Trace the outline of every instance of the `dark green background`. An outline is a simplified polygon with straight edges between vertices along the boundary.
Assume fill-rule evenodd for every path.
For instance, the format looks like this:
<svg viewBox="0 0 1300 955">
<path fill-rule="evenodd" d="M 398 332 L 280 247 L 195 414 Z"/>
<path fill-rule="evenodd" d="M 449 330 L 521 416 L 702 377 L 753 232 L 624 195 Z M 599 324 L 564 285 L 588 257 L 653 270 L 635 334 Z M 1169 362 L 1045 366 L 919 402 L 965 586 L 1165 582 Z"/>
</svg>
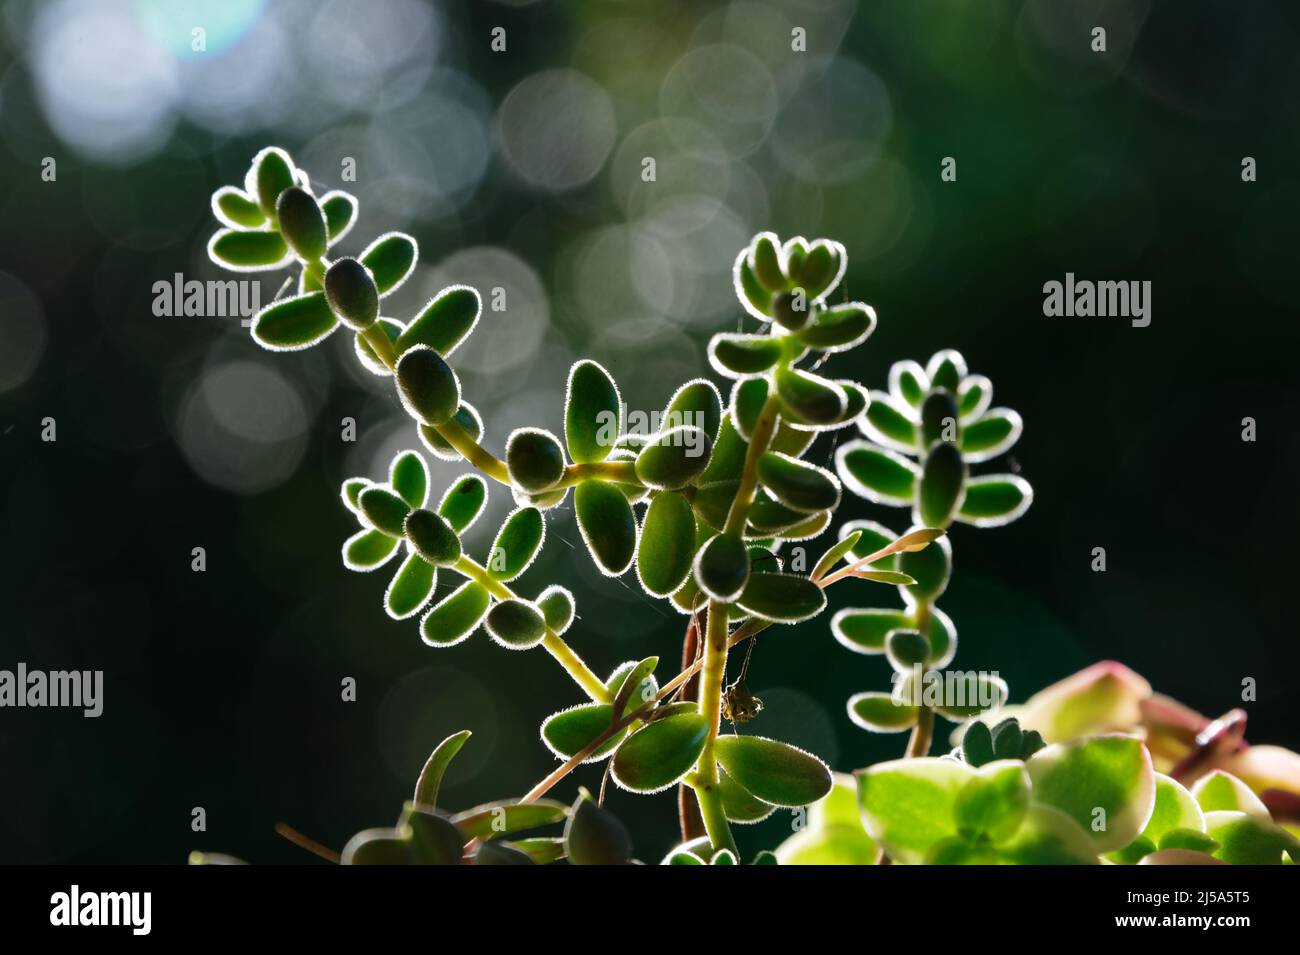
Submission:
<svg viewBox="0 0 1300 955">
<path fill-rule="evenodd" d="M 878 309 L 877 333 L 832 370 L 882 388 L 891 362 L 955 346 L 1027 423 L 1013 460 L 1037 491 L 1029 515 L 1003 530 L 954 529 L 957 576 L 941 603 L 960 631 L 958 667 L 1000 671 L 1017 700 L 1096 659 L 1121 659 L 1163 691 L 1212 716 L 1238 704 L 1243 677 L 1258 680 L 1258 701 L 1247 704 L 1250 739 L 1296 746 L 1294 562 L 1297 454 L 1296 287 L 1297 12 L 1291 4 L 1152 3 L 1118 76 L 1083 56 L 1028 59 L 1015 46 L 1020 3 L 862 2 L 839 48 L 883 79 L 893 103 L 889 176 L 865 175 L 829 194 L 816 224 L 849 244 L 848 292 Z M 0 710 L 0 861 L 181 862 L 192 847 L 223 851 L 263 863 L 309 859 L 271 831 L 283 819 L 335 849 L 355 830 L 394 819 L 425 753 L 448 731 L 476 730 L 444 792 L 453 807 L 520 793 L 555 764 L 536 736 L 539 719 L 580 696 L 541 651 L 515 657 L 480 636 L 441 652 L 420 643 L 415 622 L 388 621 L 379 606 L 387 575 L 349 575 L 337 550 L 354 525 L 336 499 L 345 453 L 335 421 L 356 414 L 362 435 L 396 410 L 338 376 L 322 400 L 305 458 L 290 481 L 247 498 L 209 486 L 189 467 L 167 434 L 165 402 L 213 345 L 254 351 L 230 322 L 156 319 L 149 311 L 151 283 L 191 267 L 213 227 L 203 211 L 212 188 L 238 179 L 250 155 L 269 142 L 300 146 L 274 128 L 228 140 L 183 122 L 159 157 L 120 168 L 89 163 L 59 144 L 35 110 L 23 60 L 11 44 L 5 74 L 6 138 L 0 152 L 0 264 L 42 297 L 51 341 L 35 378 L 1 398 L 0 476 L 0 667 L 104 668 L 105 715 Z M 590 3 L 508 8 L 469 2 L 445 8 L 453 59 L 499 102 L 519 79 L 544 66 L 575 65 L 605 82 L 658 66 L 585 51 L 581 40 L 606 18 L 649 10 L 681 53 L 707 4 Z M 827 616 L 760 641 L 750 682 L 770 706 L 752 730 L 812 746 L 844 770 L 900 754 L 902 738 L 868 736 L 847 722 L 844 698 L 883 685 L 886 662 L 850 654 L 830 638 Z M 427 259 L 483 242 L 511 247 L 551 285 L 556 247 L 567 237 L 616 218 L 602 180 L 560 198 L 526 190 L 497 159 L 456 221 L 414 227 Z M 661 678 L 675 672 L 684 619 L 578 567 L 561 538 L 579 540 L 567 509 L 522 590 L 560 581 L 576 591 L 580 616 L 569 637 L 598 671 L 657 652 Z M 1154 312 L 1148 329 L 1113 320 L 1043 318 L 1041 285 L 1069 271 L 1086 278 L 1151 280 Z M 609 805 L 635 828 L 639 855 L 656 861 L 674 838 L 674 800 L 613 793 Z M 101 234 L 85 207 L 90 191 L 119 203 L 140 229 L 190 222 L 179 239 L 143 254 Z M 855 259 L 852 234 L 888 209 L 902 179 L 914 212 L 897 244 L 866 261 Z M 633 407 L 656 408 L 673 390 L 681 363 L 706 371 L 699 349 L 692 355 L 643 354 Z M 577 355 L 596 348 L 593 330 L 554 306 L 552 334 Z M 786 235 L 811 229 L 797 201 L 780 202 L 764 226 Z M 894 599 L 885 589 L 856 582 L 834 589 L 832 606 Z M 749 848 L 776 844 L 789 830 L 785 814 L 743 835 Z M 904 514 L 850 499 L 841 514 L 905 526 Z M 633 85 L 618 88 L 621 137 L 642 104 Z M 510 29 L 510 56 L 490 55 L 484 37 L 498 23 Z M 561 409 L 521 407 L 514 417 L 557 427 Z M 39 155 L 59 156 L 59 182 L 39 182 Z M 942 156 L 958 158 L 958 183 L 938 181 Z M 587 767 L 558 790 L 599 783 L 599 769 Z M 190 573 L 190 547 L 207 547 L 207 574 Z M 39 420 L 58 419 L 58 443 L 40 443 Z M 342 677 L 358 679 L 359 702 L 339 702 Z M 353 244 L 389 227 L 364 215 Z M 191 807 L 207 809 L 208 833 L 190 832 Z M 1108 549 L 1108 573 L 1088 569 L 1095 546 Z M 1260 181 L 1242 183 L 1239 163 L 1256 157 Z M 1242 417 L 1258 420 L 1258 442 L 1241 441 Z M 564 366 L 531 369 L 559 389 Z M 618 374 L 629 356 L 594 353 Z M 308 369 L 321 355 L 276 357 Z M 353 360 L 332 341 L 328 364 Z M 1127 4 L 1098 5 L 1101 23 Z M 836 103 L 847 122 L 859 103 Z"/>
</svg>

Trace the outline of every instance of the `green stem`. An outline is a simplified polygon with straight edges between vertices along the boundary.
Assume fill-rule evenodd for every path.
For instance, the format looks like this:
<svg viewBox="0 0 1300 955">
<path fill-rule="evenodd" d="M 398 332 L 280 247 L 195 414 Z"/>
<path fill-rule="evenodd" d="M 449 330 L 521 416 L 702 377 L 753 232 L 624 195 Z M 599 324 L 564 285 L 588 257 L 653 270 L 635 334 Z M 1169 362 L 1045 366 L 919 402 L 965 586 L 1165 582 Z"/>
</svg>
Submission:
<svg viewBox="0 0 1300 955">
<path fill-rule="evenodd" d="M 709 604 L 700 688 L 699 712 L 707 720 L 707 735 L 692 784 L 694 788 L 707 833 L 714 850 L 727 848 L 736 854 L 737 850 L 723 807 L 715 749 L 721 718 L 721 695 L 725 672 L 727 652 L 729 606 L 723 602 L 712 599 Z"/>
<path fill-rule="evenodd" d="M 547 626 L 541 644 L 556 660 L 593 701 L 600 703 L 611 703 L 612 695 L 601 680 L 592 672 L 582 659 L 551 627 Z M 520 599 L 510 588 L 487 572 L 482 566 L 468 557 L 462 556 L 451 568 L 463 575 L 481 584 L 498 600 Z"/>
<path fill-rule="evenodd" d="M 560 481 L 552 489 L 571 486 L 583 480 L 592 478 L 617 483 L 641 486 L 642 483 L 635 471 L 635 461 L 603 461 L 569 465 Z"/>
<path fill-rule="evenodd" d="M 917 722 L 913 727 L 905 754 L 905 758 L 917 758 L 927 756 L 931 747 L 934 727 L 934 710 L 918 700 L 918 711 Z M 913 614 L 913 618 L 916 628 L 928 638 L 932 619 L 932 605 L 926 601 L 919 603 Z M 913 689 L 923 697 L 924 680 L 927 670 L 923 665 L 920 673 L 922 685 Z"/>
<path fill-rule="evenodd" d="M 456 420 L 453 419 L 433 429 L 472 465 L 489 477 L 508 487 L 514 487 L 505 463 L 482 447 Z"/>
<path fill-rule="evenodd" d="M 766 452 L 779 420 L 779 406 L 773 384 L 772 391 L 766 400 L 752 430 L 740 483 L 730 509 L 723 533 L 742 535 L 755 498 L 758 482 L 757 466 L 759 458 Z"/>
</svg>

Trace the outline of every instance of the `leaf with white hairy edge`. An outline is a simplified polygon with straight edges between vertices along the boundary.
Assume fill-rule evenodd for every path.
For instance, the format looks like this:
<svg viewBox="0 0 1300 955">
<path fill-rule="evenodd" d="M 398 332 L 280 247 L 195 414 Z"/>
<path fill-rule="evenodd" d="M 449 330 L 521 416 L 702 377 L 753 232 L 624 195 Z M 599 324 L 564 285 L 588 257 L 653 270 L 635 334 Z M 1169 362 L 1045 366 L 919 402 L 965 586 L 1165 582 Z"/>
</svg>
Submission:
<svg viewBox="0 0 1300 955">
<path fill-rule="evenodd" d="M 1050 745 L 1033 755 L 1026 764 L 1034 786 L 1034 801 L 1060 809 L 1085 828 L 1099 853 L 1123 848 L 1140 834 L 1150 817 L 1155 803 L 1155 776 L 1150 754 L 1139 738 L 1115 734 Z"/>
<path fill-rule="evenodd" d="M 716 740 L 715 749 L 718 762 L 736 783 L 761 800 L 776 806 L 797 807 L 818 801 L 830 792 L 833 782 L 829 767 L 816 756 L 786 742 L 755 736 L 723 735 Z"/>
</svg>

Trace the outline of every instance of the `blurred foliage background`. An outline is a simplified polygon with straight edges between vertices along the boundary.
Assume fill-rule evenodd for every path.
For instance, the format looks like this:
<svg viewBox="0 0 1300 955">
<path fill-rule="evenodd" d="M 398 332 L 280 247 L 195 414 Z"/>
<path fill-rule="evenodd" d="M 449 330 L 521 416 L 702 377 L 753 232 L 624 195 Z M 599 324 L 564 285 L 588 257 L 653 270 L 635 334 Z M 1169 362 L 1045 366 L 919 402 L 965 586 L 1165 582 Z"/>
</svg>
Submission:
<svg viewBox="0 0 1300 955">
<path fill-rule="evenodd" d="M 391 311 L 404 319 L 445 283 L 506 289 L 507 311 L 488 311 L 457 365 L 495 448 L 516 425 L 560 426 L 567 365 L 588 355 L 612 368 L 631 409 L 657 410 L 680 382 L 704 373 L 707 335 L 738 320 L 729 267 L 753 231 L 835 237 L 849 248 L 848 293 L 877 307 L 878 332 L 831 371 L 882 388 L 890 362 L 955 346 L 1027 422 L 1013 459 L 1038 492 L 1028 516 L 996 533 L 954 529 L 957 574 L 943 604 L 961 634 L 957 667 L 1000 671 L 1017 700 L 1097 658 L 1121 659 L 1168 693 L 1213 716 L 1239 704 L 1243 678 L 1259 681 L 1248 736 L 1295 746 L 1296 633 L 1292 602 L 1297 473 L 1296 306 L 1298 15 L 1291 4 L 1018 0 L 616 0 L 424 3 L 414 0 L 8 0 L 0 23 L 0 667 L 104 669 L 105 712 L 0 711 L 0 860 L 181 862 L 191 847 L 224 851 L 264 863 L 310 858 L 271 832 L 280 818 L 337 849 L 354 830 L 394 819 L 428 750 L 451 730 L 474 730 L 444 789 L 453 807 L 520 793 L 555 765 L 535 726 L 579 693 L 545 655 L 512 656 L 481 637 L 439 652 L 381 612 L 384 577 L 346 574 L 337 553 L 353 522 L 336 497 L 344 476 L 379 475 L 393 451 L 418 443 L 385 383 L 359 369 L 345 341 L 289 357 L 261 352 L 235 318 L 156 318 L 154 282 L 222 277 L 205 259 L 212 189 L 239 180 L 254 151 L 271 142 L 288 147 L 319 187 L 354 190 L 362 210 L 347 251 L 392 228 L 421 241 L 422 263 Z M 868 736 L 847 721 L 844 698 L 885 680 L 885 660 L 853 656 L 831 640 L 828 616 L 761 640 L 750 680 L 768 708 L 749 730 L 803 744 L 843 770 L 899 755 L 903 738 Z M 657 652 L 662 678 L 676 672 L 684 620 L 635 587 L 596 576 L 568 511 L 555 512 L 547 547 L 523 589 L 557 580 L 575 590 L 580 617 L 569 637 L 599 671 Z M 1041 285 L 1070 271 L 1082 278 L 1151 280 L 1153 323 L 1043 317 Z M 612 793 L 609 805 L 635 828 L 640 856 L 657 861 L 675 835 L 675 800 Z M 894 600 L 893 590 L 854 582 L 832 591 L 832 607 Z M 789 834 L 788 813 L 742 833 L 750 852 Z M 903 513 L 849 499 L 841 517 L 871 516 L 903 530 Z M 340 680 L 357 678 L 358 702 L 340 702 Z M 207 573 L 190 572 L 192 547 L 207 548 Z M 1242 183 L 1242 157 L 1258 159 L 1259 181 Z M 1107 53 L 1090 51 L 1092 27 L 1107 28 Z M 437 488 L 463 469 L 433 461 Z M 40 442 L 43 417 L 56 418 L 58 442 Z M 1241 441 L 1242 417 L 1258 419 L 1258 441 Z M 957 182 L 939 181 L 945 156 L 957 159 Z M 190 832 L 195 806 L 206 808 L 208 832 Z M 1096 546 L 1107 548 L 1108 572 L 1089 569 Z M 351 416 L 359 440 L 342 442 L 340 420 Z M 640 179 L 645 156 L 656 158 L 657 182 Z M 356 183 L 340 181 L 345 157 L 356 160 Z M 587 767 L 575 779 L 595 788 L 601 769 Z M 206 29 L 206 51 L 191 49 L 193 27 Z M 793 29 L 806 31 L 806 52 L 791 51 Z"/>
</svg>

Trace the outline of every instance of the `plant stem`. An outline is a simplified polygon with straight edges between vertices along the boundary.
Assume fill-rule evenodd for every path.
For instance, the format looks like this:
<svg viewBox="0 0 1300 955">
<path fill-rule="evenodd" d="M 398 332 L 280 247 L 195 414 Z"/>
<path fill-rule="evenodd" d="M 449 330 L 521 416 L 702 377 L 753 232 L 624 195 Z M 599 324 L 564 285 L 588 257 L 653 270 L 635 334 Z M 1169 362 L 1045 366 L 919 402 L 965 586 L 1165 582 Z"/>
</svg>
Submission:
<svg viewBox="0 0 1300 955">
<path fill-rule="evenodd" d="M 773 392 L 766 400 L 752 430 L 739 487 L 730 509 L 723 533 L 742 535 L 755 498 L 758 482 L 757 466 L 759 458 L 767 449 L 779 420 L 779 404 Z"/>
<path fill-rule="evenodd" d="M 929 706 L 919 705 L 917 722 L 913 727 L 905 754 L 905 758 L 917 758 L 927 756 L 931 747 L 934 723 L 934 711 Z"/>
<path fill-rule="evenodd" d="M 612 695 L 601 680 L 595 675 L 576 652 L 548 625 L 541 644 L 594 702 L 602 703 L 612 702 Z M 487 572 L 480 564 L 463 555 L 453 566 L 454 570 L 484 586 L 494 596 L 501 600 L 520 599 L 510 588 Z"/>
<path fill-rule="evenodd" d="M 616 483 L 643 486 L 636 474 L 634 461 L 604 461 L 569 465 L 560 481 L 551 489 L 570 486 L 586 479 L 593 478 Z"/>
<path fill-rule="evenodd" d="M 471 464 L 487 476 L 507 487 L 514 487 L 505 463 L 481 446 L 456 420 L 452 419 L 441 425 L 436 426 L 434 430 Z"/>
<path fill-rule="evenodd" d="M 704 746 L 698 761 L 693 785 L 707 833 L 714 849 L 728 849 L 736 853 L 736 846 L 723 808 L 715 750 L 716 741 L 720 729 L 722 685 L 725 679 L 729 606 L 724 602 L 712 599 L 709 604 L 700 688 L 699 711 L 707 722 L 707 733 Z"/>
<path fill-rule="evenodd" d="M 678 786 L 678 804 L 679 824 L 682 842 L 687 842 L 707 834 L 694 790 L 683 781 Z M 700 655 L 702 649 L 698 615 L 692 613 L 684 636 L 681 664 L 683 670 L 692 665 Z M 681 688 L 680 701 L 698 703 L 698 678 L 692 677 Z"/>
<path fill-rule="evenodd" d="M 934 710 L 917 699 L 918 710 L 917 721 L 913 727 L 905 754 L 905 758 L 920 758 L 928 755 L 932 741 L 934 725 Z M 918 630 L 928 638 L 932 620 L 932 605 L 927 601 L 921 601 L 912 616 Z M 923 697 L 924 678 L 928 671 L 922 665 L 921 672 L 922 686 L 914 688 L 914 692 L 920 693 Z"/>
</svg>

